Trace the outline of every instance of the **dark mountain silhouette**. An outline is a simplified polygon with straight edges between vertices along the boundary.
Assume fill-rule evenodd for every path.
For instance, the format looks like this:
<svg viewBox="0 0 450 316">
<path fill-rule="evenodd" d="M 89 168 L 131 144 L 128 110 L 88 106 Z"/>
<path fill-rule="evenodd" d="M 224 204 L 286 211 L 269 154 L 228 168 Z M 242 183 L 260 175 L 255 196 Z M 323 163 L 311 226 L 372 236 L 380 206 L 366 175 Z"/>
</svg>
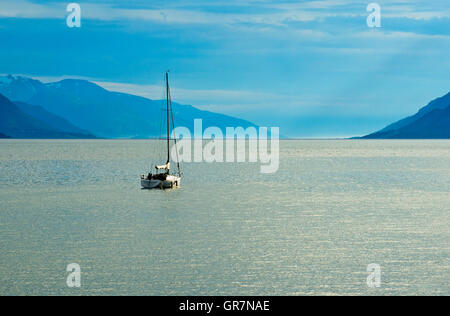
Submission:
<svg viewBox="0 0 450 316">
<path fill-rule="evenodd" d="M 21 111 L 33 117 L 38 119 L 54 129 L 71 133 L 78 134 L 83 134 L 89 137 L 94 137 L 89 132 L 81 129 L 75 126 L 67 120 L 62 118 L 47 111 L 43 107 L 39 106 L 34 106 L 21 102 L 15 102 Z"/>
<path fill-rule="evenodd" d="M 403 127 L 396 129 L 378 132 L 364 138 L 395 139 L 450 139 L 450 106 L 443 110 L 437 109 L 432 111 L 422 117 Z"/>
<path fill-rule="evenodd" d="M 38 139 L 63 139 L 92 138 L 92 136 L 88 136 L 84 134 L 72 133 L 56 129 L 44 122 L 20 110 L 20 108 L 5 97 L 0 94 L 0 130 L 7 135 L 13 138 Z"/>
<path fill-rule="evenodd" d="M 385 128 L 375 133 L 362 137 L 364 139 L 450 139 L 450 93 L 442 97 L 434 100 L 424 107 L 415 115 L 404 119 L 392 124 Z"/>
<path fill-rule="evenodd" d="M 161 136 L 161 125 L 164 105 L 164 101 L 158 100 L 152 100 L 128 94 L 107 91 L 94 83 L 82 80 L 64 80 L 59 82 L 46 84 L 28 78 L 7 76 L 0 80 L 0 93 L 3 93 L 12 100 L 34 105 L 40 105 L 47 111 L 62 117 L 81 129 L 90 131 L 97 136 L 112 138 L 138 138 L 157 137 Z M 203 127 L 216 126 L 225 131 L 226 126 L 240 126 L 245 128 L 256 125 L 247 121 L 225 115 L 199 110 L 192 106 L 173 103 L 175 122 L 177 126 L 183 126 L 188 128 L 193 132 L 194 119 L 199 118 L 203 120 Z"/>
</svg>

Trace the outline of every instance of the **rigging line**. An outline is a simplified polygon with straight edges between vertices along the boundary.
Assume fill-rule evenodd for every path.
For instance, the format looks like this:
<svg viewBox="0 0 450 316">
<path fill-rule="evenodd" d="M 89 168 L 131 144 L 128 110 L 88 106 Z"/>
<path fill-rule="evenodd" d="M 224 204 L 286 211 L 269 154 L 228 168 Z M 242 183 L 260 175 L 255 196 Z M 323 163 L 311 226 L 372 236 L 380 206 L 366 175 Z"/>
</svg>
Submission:
<svg viewBox="0 0 450 316">
<path fill-rule="evenodd" d="M 156 137 L 157 149 L 157 159 L 159 160 L 163 160 L 164 158 L 164 153 L 163 155 L 164 149 L 164 142 L 161 141 L 166 141 L 166 137 L 163 136 L 163 129 L 165 129 L 165 121 L 163 117 L 164 117 L 165 111 L 164 109 L 160 108 L 160 125 L 159 134 L 157 138 Z M 163 105 L 163 102 L 160 103 Z"/>
<path fill-rule="evenodd" d="M 162 81 L 164 83 L 160 85 L 161 89 L 160 116 L 160 128 L 158 138 L 158 154 L 159 152 L 158 157 L 159 161 L 164 159 L 164 141 L 166 141 L 166 137 L 162 135 L 166 134 L 162 131 L 166 129 L 166 121 L 164 118 L 166 109 L 165 108 L 164 100 L 166 99 L 166 89 L 165 84 L 166 78 L 166 74 L 162 74 Z"/>
<path fill-rule="evenodd" d="M 174 116 L 173 111 L 173 107 L 172 103 L 170 89 L 169 92 L 169 100 L 170 108 L 172 119 L 173 134 L 175 147 L 176 151 L 177 162 L 178 174 L 181 175 L 179 158 L 177 144 L 177 140 L 175 130 Z"/>
<path fill-rule="evenodd" d="M 167 71 L 166 74 L 166 93 L 167 101 L 166 99 L 167 105 L 166 103 L 167 109 L 167 153 L 167 164 L 171 163 L 170 162 L 170 120 L 169 103 L 170 105 L 169 98 L 170 89 L 169 86 L 169 80 L 168 75 L 169 71 Z"/>
<path fill-rule="evenodd" d="M 164 112 L 164 108 L 165 90 L 163 84 L 160 85 L 161 90 L 160 91 L 161 95 L 160 102 L 158 102 L 158 107 L 160 111 L 159 132 L 157 136 L 156 140 L 157 147 L 156 145 L 157 151 L 157 159 L 162 161 L 163 157 L 163 148 L 162 143 L 161 141 L 166 139 L 164 138 L 163 137 L 163 130 L 165 127 L 164 122 L 165 124 L 165 120 L 163 120 Z M 165 80 L 165 75 L 163 75 L 162 82 L 166 81 Z"/>
</svg>

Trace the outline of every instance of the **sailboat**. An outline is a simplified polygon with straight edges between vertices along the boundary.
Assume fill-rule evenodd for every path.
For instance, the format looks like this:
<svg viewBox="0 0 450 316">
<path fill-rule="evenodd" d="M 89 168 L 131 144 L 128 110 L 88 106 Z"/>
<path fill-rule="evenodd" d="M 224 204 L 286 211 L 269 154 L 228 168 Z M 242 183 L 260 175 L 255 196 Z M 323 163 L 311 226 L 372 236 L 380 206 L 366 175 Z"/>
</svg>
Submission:
<svg viewBox="0 0 450 316">
<path fill-rule="evenodd" d="M 147 176 L 141 174 L 141 185 L 143 189 L 166 189 L 179 187 L 181 182 L 181 176 L 180 165 L 177 156 L 177 166 L 178 172 L 175 174 L 171 173 L 171 169 L 170 142 L 170 121 L 172 121 L 173 131 L 173 140 L 176 147 L 175 123 L 174 122 L 169 83 L 169 72 L 166 72 L 165 76 L 166 86 L 166 105 L 167 117 L 166 115 L 167 123 L 167 160 L 166 164 L 156 166 L 156 174 L 149 173 Z M 179 152 L 176 150 L 177 154 Z"/>
</svg>

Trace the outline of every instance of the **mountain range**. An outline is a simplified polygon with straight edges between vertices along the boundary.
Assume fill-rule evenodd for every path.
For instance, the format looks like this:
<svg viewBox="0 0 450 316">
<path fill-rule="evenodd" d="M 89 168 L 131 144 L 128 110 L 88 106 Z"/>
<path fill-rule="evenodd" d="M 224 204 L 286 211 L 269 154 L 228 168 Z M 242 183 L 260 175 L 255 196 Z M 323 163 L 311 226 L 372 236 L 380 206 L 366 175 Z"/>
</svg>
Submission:
<svg viewBox="0 0 450 316">
<path fill-rule="evenodd" d="M 432 101 L 426 106 L 420 109 L 418 113 L 394 123 L 379 131 L 361 138 L 366 139 L 450 139 L 450 92 L 448 94 Z"/>
<path fill-rule="evenodd" d="M 17 104 L 15 104 L 2 95 L 0 93 L 0 130 L 2 135 L 14 138 L 59 139 L 73 139 L 94 138 L 94 136 L 86 132 L 74 130 L 69 130 L 72 128 L 71 124 L 67 122 L 67 129 L 64 125 L 65 120 L 49 113 L 42 109 L 36 109 L 32 107 L 24 104 L 20 105 L 24 108 L 31 109 L 41 115 L 42 119 L 24 112 Z"/>
<path fill-rule="evenodd" d="M 5 77 L 0 77 L 0 138 L 126 138 L 149 138 L 163 136 L 165 100 L 153 100 L 128 94 L 109 91 L 89 81 L 72 79 L 51 83 L 44 83 L 30 78 L 9 75 Z M 450 93 L 442 97 L 434 100 L 414 115 L 394 123 L 377 132 L 359 138 L 366 139 L 450 139 Z M 217 125 L 224 133 L 227 126 L 240 126 L 245 128 L 256 125 L 248 121 L 226 115 L 200 110 L 192 106 L 173 103 L 175 122 L 177 126 L 188 127 L 193 134 L 194 119 L 203 119 L 203 128 Z"/>
<path fill-rule="evenodd" d="M 104 138 L 139 138 L 160 137 L 162 129 L 164 100 L 153 100 L 128 94 L 109 91 L 91 82 L 83 80 L 64 80 L 53 83 L 45 83 L 25 77 L 8 76 L 0 78 L 0 93 L 14 102 L 19 109 L 27 115 L 46 123 L 53 128 L 74 134 L 93 135 Z M 227 126 L 256 127 L 253 123 L 226 115 L 200 110 L 190 105 L 172 103 L 176 125 L 187 127 L 193 132 L 194 119 L 202 119 L 204 128 L 215 125 L 225 131 Z M 2 130 L 0 125 L 0 131 L 8 135 L 8 130 Z M 13 138 L 16 134 L 10 133 Z M 27 136 L 22 133 L 23 137 Z"/>
</svg>

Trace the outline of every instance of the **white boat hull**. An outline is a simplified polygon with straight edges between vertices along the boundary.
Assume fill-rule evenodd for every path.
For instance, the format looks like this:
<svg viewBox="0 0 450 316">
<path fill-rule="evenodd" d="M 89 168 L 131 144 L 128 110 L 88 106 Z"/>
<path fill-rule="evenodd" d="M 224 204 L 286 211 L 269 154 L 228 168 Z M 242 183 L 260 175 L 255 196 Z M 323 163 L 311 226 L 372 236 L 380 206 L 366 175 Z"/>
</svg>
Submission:
<svg viewBox="0 0 450 316">
<path fill-rule="evenodd" d="M 152 180 L 145 179 L 141 179 L 141 184 L 142 188 L 147 189 L 167 189 L 179 187 L 181 182 L 181 178 L 176 176 L 172 176 L 170 175 L 164 180 L 150 179 Z"/>
</svg>

